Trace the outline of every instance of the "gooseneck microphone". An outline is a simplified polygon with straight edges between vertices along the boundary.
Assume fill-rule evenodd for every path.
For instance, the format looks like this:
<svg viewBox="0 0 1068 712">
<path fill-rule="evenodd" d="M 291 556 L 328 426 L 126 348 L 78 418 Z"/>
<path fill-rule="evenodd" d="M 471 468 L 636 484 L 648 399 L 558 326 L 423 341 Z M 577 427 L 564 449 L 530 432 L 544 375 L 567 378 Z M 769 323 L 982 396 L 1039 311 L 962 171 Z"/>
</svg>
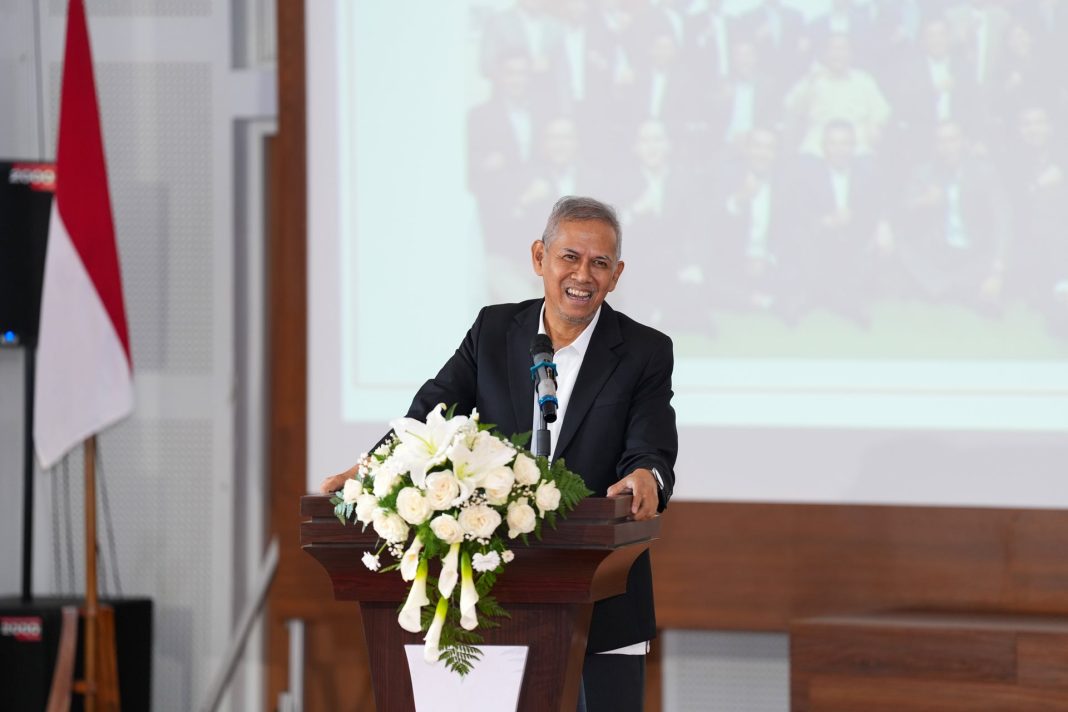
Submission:
<svg viewBox="0 0 1068 712">
<path fill-rule="evenodd" d="M 550 338 L 544 334 L 536 334 L 532 341 L 530 349 L 533 365 L 530 370 L 535 389 L 540 414 L 538 427 L 535 432 L 534 441 L 534 455 L 548 457 L 550 453 L 550 435 L 546 424 L 556 421 L 558 405 L 556 393 L 556 366 L 552 361 L 554 349 Z"/>
</svg>

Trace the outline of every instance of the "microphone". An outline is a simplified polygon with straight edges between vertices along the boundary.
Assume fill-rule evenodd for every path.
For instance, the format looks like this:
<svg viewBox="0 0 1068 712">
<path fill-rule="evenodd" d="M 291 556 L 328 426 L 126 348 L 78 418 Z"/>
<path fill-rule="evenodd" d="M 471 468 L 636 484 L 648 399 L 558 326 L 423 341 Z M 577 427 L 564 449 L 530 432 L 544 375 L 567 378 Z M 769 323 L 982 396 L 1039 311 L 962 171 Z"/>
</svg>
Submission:
<svg viewBox="0 0 1068 712">
<path fill-rule="evenodd" d="M 551 340 L 546 334 L 536 334 L 531 343 L 530 352 L 534 364 L 531 368 L 531 377 L 534 382 L 539 406 L 543 417 L 546 423 L 551 423 L 555 421 L 557 416 L 558 400 L 556 394 L 556 366 L 552 361 L 554 350 Z"/>
</svg>

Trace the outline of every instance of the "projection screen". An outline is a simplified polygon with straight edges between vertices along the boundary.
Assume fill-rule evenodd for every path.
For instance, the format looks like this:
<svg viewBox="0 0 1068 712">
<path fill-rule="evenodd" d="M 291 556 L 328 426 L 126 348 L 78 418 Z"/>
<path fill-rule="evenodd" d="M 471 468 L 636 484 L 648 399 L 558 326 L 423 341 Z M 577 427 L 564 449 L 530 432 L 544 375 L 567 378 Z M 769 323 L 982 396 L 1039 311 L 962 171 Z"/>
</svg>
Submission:
<svg viewBox="0 0 1068 712">
<path fill-rule="evenodd" d="M 308 96 L 308 483 L 346 468 L 404 413 L 417 388 L 451 356 L 482 305 L 540 296 L 528 253 L 555 199 L 564 194 L 591 195 L 614 205 L 621 217 L 625 271 L 608 303 L 674 338 L 674 401 L 681 433 L 676 496 L 687 499 L 1056 507 L 1068 506 L 1068 167 L 1061 130 L 1068 95 L 1057 31 L 1068 19 L 1055 2 L 992 2 L 531 0 L 438 3 L 317 0 L 307 4 Z"/>
</svg>

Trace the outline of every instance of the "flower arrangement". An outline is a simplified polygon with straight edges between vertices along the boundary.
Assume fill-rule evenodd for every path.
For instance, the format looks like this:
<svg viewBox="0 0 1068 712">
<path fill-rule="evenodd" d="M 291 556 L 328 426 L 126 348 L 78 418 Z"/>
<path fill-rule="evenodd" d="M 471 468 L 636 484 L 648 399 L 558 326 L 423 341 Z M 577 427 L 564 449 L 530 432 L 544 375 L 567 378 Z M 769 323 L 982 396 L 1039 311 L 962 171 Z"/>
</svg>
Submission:
<svg viewBox="0 0 1068 712">
<path fill-rule="evenodd" d="M 403 417 L 390 423 L 394 433 L 369 456 L 363 455 L 355 478 L 346 481 L 343 488 L 332 496 L 335 514 L 343 524 L 352 520 L 373 528 L 381 541 L 377 551 L 364 553 L 363 562 L 372 572 L 397 570 L 411 588 L 397 619 L 402 628 L 415 634 L 426 629 L 424 657 L 429 663 L 441 660 L 453 671 L 466 676 L 479 656 L 477 627 L 496 627 L 507 613 L 490 594 L 497 577 L 515 557 L 508 541 L 518 538 L 526 544 L 529 533 L 540 539 L 543 522 L 555 528 L 557 516 L 565 516 L 590 492 L 580 477 L 567 469 L 562 459 L 552 463 L 523 451 L 530 433 L 507 439 L 492 431 L 494 426 L 480 423 L 477 411 L 466 417 L 440 404 L 430 412 L 425 422 Z M 430 576 L 429 561 L 441 560 L 438 578 Z M 383 566 L 384 552 L 395 561 Z"/>
</svg>

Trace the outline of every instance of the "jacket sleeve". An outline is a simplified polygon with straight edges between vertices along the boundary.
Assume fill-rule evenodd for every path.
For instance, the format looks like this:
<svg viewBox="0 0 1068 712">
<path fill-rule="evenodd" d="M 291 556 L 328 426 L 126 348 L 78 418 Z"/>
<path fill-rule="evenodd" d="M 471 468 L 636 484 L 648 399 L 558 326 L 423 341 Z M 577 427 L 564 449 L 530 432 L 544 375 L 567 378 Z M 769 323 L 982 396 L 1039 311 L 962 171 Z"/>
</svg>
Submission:
<svg viewBox="0 0 1068 712">
<path fill-rule="evenodd" d="M 656 469 L 664 483 L 659 492 L 659 511 L 664 511 L 671 496 L 675 481 L 674 466 L 678 448 L 678 440 L 675 412 L 670 403 L 672 396 L 673 349 L 671 339 L 663 335 L 660 347 L 653 352 L 636 387 L 630 404 L 623 452 L 617 466 L 617 476 L 621 478 L 638 468 Z"/>
</svg>

